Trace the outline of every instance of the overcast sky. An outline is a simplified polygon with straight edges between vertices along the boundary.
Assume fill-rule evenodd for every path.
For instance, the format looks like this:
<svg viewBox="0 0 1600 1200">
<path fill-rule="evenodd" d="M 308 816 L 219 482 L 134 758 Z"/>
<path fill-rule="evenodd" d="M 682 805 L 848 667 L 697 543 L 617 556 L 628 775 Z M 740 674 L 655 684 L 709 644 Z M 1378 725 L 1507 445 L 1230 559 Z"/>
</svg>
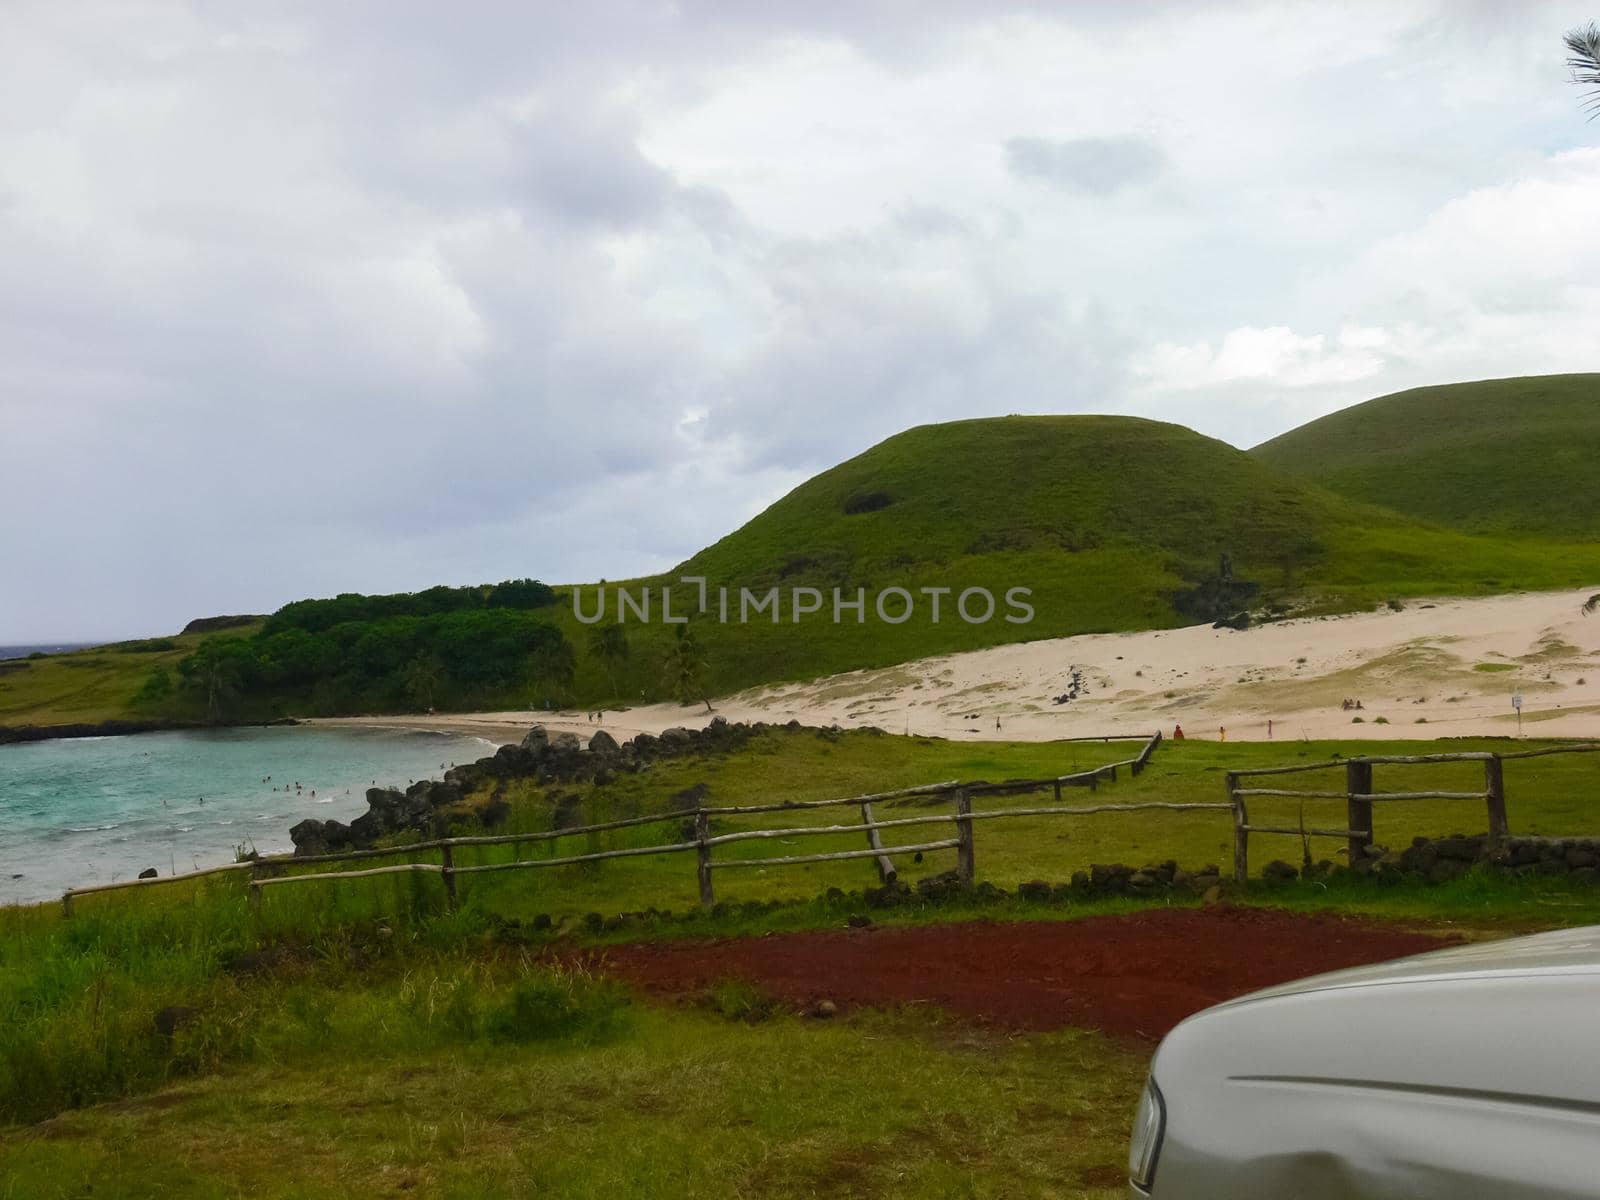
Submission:
<svg viewBox="0 0 1600 1200">
<path fill-rule="evenodd" d="M 536 576 L 557 582 L 624 577 L 674 565 L 818 471 L 914 423 L 1007 413 L 1122 412 L 1174 420 L 1244 447 L 1352 402 L 1420 383 L 1600 368 L 1600 122 L 1586 124 L 1563 64 L 1562 32 L 1600 14 L 1600 3 L 1037 4 L 796 0 L 192 5 L 9 1 L 0 49 L 0 642 L 167 633 L 199 614 L 270 610 L 296 597 Z"/>
</svg>

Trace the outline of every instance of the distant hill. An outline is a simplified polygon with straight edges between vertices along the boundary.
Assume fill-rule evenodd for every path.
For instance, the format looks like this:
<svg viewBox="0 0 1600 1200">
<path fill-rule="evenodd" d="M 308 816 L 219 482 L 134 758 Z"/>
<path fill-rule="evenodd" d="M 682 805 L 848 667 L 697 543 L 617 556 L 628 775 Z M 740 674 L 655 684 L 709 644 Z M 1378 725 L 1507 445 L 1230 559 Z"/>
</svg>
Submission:
<svg viewBox="0 0 1600 1200">
<path fill-rule="evenodd" d="M 922 612 L 903 625 L 722 626 L 705 621 L 702 631 L 716 689 L 903 661 L 917 656 L 1066 634 L 1177 626 L 1223 614 L 1249 584 L 1254 610 L 1335 611 L 1377 605 L 1390 598 L 1576 585 L 1600 575 L 1600 548 L 1555 551 L 1532 540 L 1470 537 L 1344 497 L 1283 474 L 1256 457 L 1180 426 L 1132 417 L 1072 415 L 993 418 L 919 427 L 897 435 L 804 483 L 755 518 L 684 563 L 678 573 L 706 576 L 713 586 L 853 588 L 986 586 L 998 594 L 1013 584 L 1031 587 L 1036 618 L 1028 625 L 931 623 Z M 1240 591 L 1217 587 L 1224 554 Z"/>
<path fill-rule="evenodd" d="M 842 582 L 882 577 L 896 570 L 1006 552 L 1064 556 L 1117 548 L 1156 553 L 1164 560 L 1204 568 L 1225 551 L 1258 568 L 1308 553 L 1306 543 L 1333 524 L 1350 519 L 1349 505 L 1284 478 L 1235 448 L 1176 425 L 1127 416 L 1017 416 L 914 427 L 809 480 L 745 525 L 691 559 L 682 569 L 724 578 L 775 582 L 795 577 Z"/>
<path fill-rule="evenodd" d="M 1251 452 L 1262 463 L 1345 496 L 1472 532 L 1529 534 L 1571 540 L 1600 538 L 1600 374 L 1575 374 L 1491 380 L 1414 389 L 1374 399 L 1316 420 L 1259 446 Z"/>
<path fill-rule="evenodd" d="M 240 628 L 257 624 L 266 620 L 265 615 L 246 615 L 240 614 L 197 618 L 189 622 L 182 631 L 183 634 L 192 634 L 209 633 Z"/>
<path fill-rule="evenodd" d="M 22 666 L 0 680 L 0 725 L 119 718 L 310 715 L 430 707 L 487 709 L 628 704 L 675 695 L 695 698 L 1000 644 L 1077 634 L 1172 627 L 1234 616 L 1350 611 L 1419 595 L 1463 595 L 1580 586 L 1600 581 L 1600 547 L 1529 534 L 1474 535 L 1344 495 L 1278 466 L 1272 445 L 1253 455 L 1176 425 L 1126 416 L 997 417 L 925 426 L 903 432 L 814 477 L 672 572 L 653 578 L 551 589 L 530 581 L 384 597 L 344 596 L 289 605 L 258 626 L 183 636 L 176 652 L 156 643 L 134 643 Z M 989 619 L 963 620 L 957 600 L 966 589 L 987 589 L 997 604 Z M 648 589 L 651 617 L 618 619 L 617 588 L 642 601 Z M 1026 589 L 1031 621 L 1009 622 L 1011 589 Z M 1435 422 L 1416 434 L 1387 434 L 1449 444 L 1449 425 Z M 813 589 L 818 611 L 794 620 L 795 589 Z M 742 589 L 781 606 L 740 617 Z M 674 615 L 692 618 L 686 627 L 663 622 L 660 595 L 671 585 Z M 677 582 L 682 574 L 705 577 L 709 605 L 699 612 L 697 588 Z M 592 617 L 603 588 L 606 612 L 598 625 L 578 620 L 574 600 Z M 1575 488 L 1593 467 L 1561 457 Z M 833 607 L 835 587 L 848 604 L 865 592 L 865 611 Z M 880 618 L 875 600 L 903 588 L 886 610 L 899 621 Z M 1571 506 L 1593 513 L 1594 487 Z M 1522 525 L 1543 510 L 1530 498 Z M 729 596 L 727 621 L 718 613 L 723 588 Z M 942 596 L 936 620 L 929 588 Z M 1072 663 L 1060 663 L 1065 690 Z"/>
</svg>

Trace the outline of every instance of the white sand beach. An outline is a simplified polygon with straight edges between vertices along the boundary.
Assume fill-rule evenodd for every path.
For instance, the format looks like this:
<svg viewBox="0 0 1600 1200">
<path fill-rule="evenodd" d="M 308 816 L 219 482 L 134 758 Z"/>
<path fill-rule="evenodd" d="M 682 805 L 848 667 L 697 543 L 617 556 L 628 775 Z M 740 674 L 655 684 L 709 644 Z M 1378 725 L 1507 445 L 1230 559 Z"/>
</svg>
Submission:
<svg viewBox="0 0 1600 1200">
<path fill-rule="evenodd" d="M 1592 589 L 1483 598 L 1409 601 L 1403 609 L 1286 621 L 1238 631 L 1199 626 L 1167 631 L 1077 636 L 924 659 L 889 668 L 843 674 L 807 683 L 758 688 L 695 706 L 659 704 L 604 714 L 603 727 L 619 738 L 679 725 L 699 726 L 716 714 L 734 720 L 879 727 L 891 732 L 986 740 L 1044 740 L 1072 736 L 1182 729 L 1187 737 L 1239 740 L 1349 738 L 1385 739 L 1517 734 L 1518 721 L 1511 697 L 1521 695 L 1524 736 L 1600 737 L 1600 617 L 1580 613 Z M 583 712 L 523 712 L 329 719 L 317 723 L 429 728 L 513 741 L 534 722 L 587 736 L 596 726 Z M 1360 710 L 1344 710 L 1346 699 L 1361 702 Z"/>
</svg>

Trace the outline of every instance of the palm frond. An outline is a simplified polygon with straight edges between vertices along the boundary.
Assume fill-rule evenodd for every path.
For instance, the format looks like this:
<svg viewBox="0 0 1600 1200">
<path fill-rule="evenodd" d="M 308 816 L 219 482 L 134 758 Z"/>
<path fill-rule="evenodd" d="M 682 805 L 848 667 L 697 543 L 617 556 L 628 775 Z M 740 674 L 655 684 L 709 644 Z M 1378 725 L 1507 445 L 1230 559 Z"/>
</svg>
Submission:
<svg viewBox="0 0 1600 1200">
<path fill-rule="evenodd" d="M 1588 26 L 1571 29 L 1564 37 L 1564 42 L 1569 54 L 1566 65 L 1570 68 L 1572 82 L 1580 86 L 1592 86 L 1594 90 L 1587 92 L 1581 106 L 1590 111 L 1590 120 L 1600 115 L 1600 25 L 1592 21 Z"/>
<path fill-rule="evenodd" d="M 1591 615 L 1600 610 L 1600 593 L 1590 597 L 1583 606 L 1582 611 L 1584 615 Z"/>
</svg>

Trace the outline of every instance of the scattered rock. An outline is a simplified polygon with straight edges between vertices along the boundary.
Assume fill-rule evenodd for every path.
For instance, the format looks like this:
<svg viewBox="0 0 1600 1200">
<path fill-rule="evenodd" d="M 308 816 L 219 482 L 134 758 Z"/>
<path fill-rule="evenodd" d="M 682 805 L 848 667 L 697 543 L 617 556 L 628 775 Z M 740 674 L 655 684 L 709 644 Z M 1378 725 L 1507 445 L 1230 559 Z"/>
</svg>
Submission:
<svg viewBox="0 0 1600 1200">
<path fill-rule="evenodd" d="M 138 875 L 138 879 L 149 879 L 158 877 L 158 872 L 156 868 L 152 867 L 142 870 Z"/>
<path fill-rule="evenodd" d="M 1294 881 L 1299 875 L 1298 869 L 1288 862 L 1281 860 L 1273 860 L 1262 867 L 1261 878 L 1265 881 L 1272 884 L 1281 884 Z"/>
<path fill-rule="evenodd" d="M 825 999 L 819 1001 L 812 1007 L 811 1015 L 817 1018 L 826 1019 L 834 1017 L 838 1011 L 836 1005 L 830 1000 Z"/>
<path fill-rule="evenodd" d="M 169 1039 L 178 1031 L 194 1023 L 199 1014 L 198 1009 L 188 1006 L 174 1005 L 163 1008 L 154 1014 L 153 1023 L 158 1034 Z"/>
</svg>

